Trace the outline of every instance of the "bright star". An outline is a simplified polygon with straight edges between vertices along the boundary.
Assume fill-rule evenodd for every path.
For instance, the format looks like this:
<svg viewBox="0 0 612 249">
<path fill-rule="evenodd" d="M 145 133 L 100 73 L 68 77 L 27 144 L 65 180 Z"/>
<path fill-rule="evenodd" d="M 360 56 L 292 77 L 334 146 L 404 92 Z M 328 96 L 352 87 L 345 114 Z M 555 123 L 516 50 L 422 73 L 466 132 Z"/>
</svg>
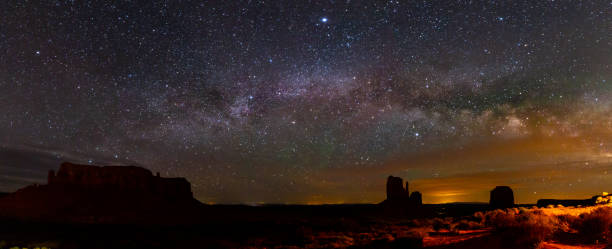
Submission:
<svg viewBox="0 0 612 249">
<path fill-rule="evenodd" d="M 322 19 L 321 17 L 321 22 L 325 23 L 329 20 L 328 19 L 327 17 L 323 17 Z"/>
</svg>

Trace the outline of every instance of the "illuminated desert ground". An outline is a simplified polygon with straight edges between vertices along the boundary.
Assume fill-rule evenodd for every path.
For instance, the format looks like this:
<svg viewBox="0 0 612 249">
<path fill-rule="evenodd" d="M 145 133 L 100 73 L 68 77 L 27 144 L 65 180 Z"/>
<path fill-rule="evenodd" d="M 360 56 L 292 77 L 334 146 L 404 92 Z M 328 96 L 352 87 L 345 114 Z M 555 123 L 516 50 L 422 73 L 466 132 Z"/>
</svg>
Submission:
<svg viewBox="0 0 612 249">
<path fill-rule="evenodd" d="M 559 248 L 609 248 L 606 238 L 610 237 L 610 226 L 612 222 L 612 205 L 600 205 L 589 207 L 571 207 L 523 208 L 525 207 L 483 212 L 478 212 L 473 215 L 464 217 L 403 220 L 386 220 L 370 226 L 369 231 L 334 232 L 330 231 L 313 233 L 307 237 L 307 243 L 303 246 L 280 246 L 276 248 L 420 248 L 418 240 L 422 238 L 422 247 L 427 248 L 544 248 L 548 249 Z M 261 247 L 253 246 L 252 248 L 270 248 L 265 246 Z"/>
</svg>

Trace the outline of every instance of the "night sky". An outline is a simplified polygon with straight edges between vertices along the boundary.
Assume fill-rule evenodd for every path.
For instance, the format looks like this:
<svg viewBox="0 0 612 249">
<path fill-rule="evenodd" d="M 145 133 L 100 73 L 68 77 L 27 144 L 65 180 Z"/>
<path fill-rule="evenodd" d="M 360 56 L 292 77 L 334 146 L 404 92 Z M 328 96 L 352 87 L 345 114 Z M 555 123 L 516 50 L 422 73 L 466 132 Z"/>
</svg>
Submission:
<svg viewBox="0 0 612 249">
<path fill-rule="evenodd" d="M 191 182 L 195 196 L 204 203 L 374 203 L 384 200 L 386 176 L 394 174 L 410 181 L 411 190 L 422 191 L 424 202 L 488 201 L 489 191 L 497 185 L 511 185 L 519 203 L 535 202 L 538 198 L 587 198 L 601 191 L 612 191 L 612 2 L 608 1 L 301 1 L 251 1 L 122 1 L 114 6 L 108 1 L 2 1 L 0 7 L 0 191 L 12 191 L 32 183 L 44 183 L 48 169 L 57 169 L 61 161 L 95 164 L 140 165 L 166 176 L 184 176 Z"/>
</svg>

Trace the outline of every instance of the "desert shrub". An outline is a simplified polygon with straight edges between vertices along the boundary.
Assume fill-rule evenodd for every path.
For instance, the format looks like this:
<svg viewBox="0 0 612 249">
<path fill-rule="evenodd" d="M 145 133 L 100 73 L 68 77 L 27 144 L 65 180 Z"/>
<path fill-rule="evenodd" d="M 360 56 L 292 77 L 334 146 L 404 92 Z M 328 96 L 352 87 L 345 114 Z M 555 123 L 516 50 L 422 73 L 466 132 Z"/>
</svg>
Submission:
<svg viewBox="0 0 612 249">
<path fill-rule="evenodd" d="M 553 236 L 558 227 L 558 221 L 556 217 L 544 214 L 540 210 L 536 210 L 528 212 L 519 213 L 519 211 L 511 209 L 506 212 L 493 212 L 488 216 L 489 218 L 488 222 L 492 224 L 498 234 L 500 234 L 506 245 L 510 245 L 524 247 L 530 247 L 535 248 L 544 240 Z"/>
<path fill-rule="evenodd" d="M 435 218 L 433 219 L 432 220 L 431 226 L 435 231 L 439 231 L 444 229 L 449 230 L 450 230 L 452 221 L 452 218 L 444 218 L 446 219 L 439 218 Z"/>
<path fill-rule="evenodd" d="M 459 221 L 452 224 L 451 225 L 451 229 L 452 231 L 469 230 L 479 229 L 483 227 L 482 224 L 482 223 L 474 221 L 468 220 L 459 220 Z"/>
<path fill-rule="evenodd" d="M 412 237 L 421 238 L 421 239 L 427 236 L 428 236 L 429 232 L 431 232 L 431 228 L 427 227 L 420 227 L 418 228 L 414 228 L 409 230 L 408 233 L 401 235 L 404 237 Z"/>
<path fill-rule="evenodd" d="M 506 224 L 510 222 L 510 221 L 514 219 L 513 214 L 509 214 L 503 210 L 499 209 L 491 211 L 485 213 L 484 222 L 486 226 L 496 227 L 499 224 Z"/>
<path fill-rule="evenodd" d="M 479 211 L 479 212 L 474 213 L 473 218 L 474 218 L 473 221 L 475 221 L 481 224 L 484 224 L 486 219 L 485 215 L 484 213 Z"/>
<path fill-rule="evenodd" d="M 420 227 L 429 226 L 430 224 L 427 219 L 414 219 L 407 221 L 399 224 L 399 225 L 403 225 L 411 227 Z"/>
<path fill-rule="evenodd" d="M 530 212 L 531 210 L 527 208 L 523 207 L 519 207 L 518 210 L 519 210 L 519 214 L 526 213 L 526 212 Z"/>
<path fill-rule="evenodd" d="M 356 245 L 352 245 L 345 248 L 350 249 L 354 249 L 387 248 L 423 248 L 423 238 L 417 234 L 413 234 L 409 236 L 398 237 L 394 238 L 384 238 L 378 239 L 361 244 Z M 333 247 L 326 246 L 320 248 L 337 248 Z"/>
<path fill-rule="evenodd" d="M 577 221 L 575 222 L 574 226 L 575 228 L 581 236 L 583 238 L 591 242 L 599 240 L 604 240 L 609 239 L 611 230 L 612 220 L 612 207 L 603 207 L 595 210 L 589 213 L 581 214 Z"/>
<path fill-rule="evenodd" d="M 574 215 L 566 214 L 562 214 L 557 216 L 558 224 L 558 232 L 570 232 L 575 229 L 574 228 L 576 225 L 578 221 L 578 217 Z"/>
<path fill-rule="evenodd" d="M 515 214 L 515 215 L 520 213 L 519 209 L 517 208 L 509 208 L 508 210 L 507 208 L 507 213 L 510 213 Z"/>
<path fill-rule="evenodd" d="M 332 248 L 346 248 L 354 244 L 354 239 L 351 237 L 345 235 L 339 234 L 321 234 L 319 235 L 318 235 L 313 244 L 308 245 L 309 247 L 314 248 L 325 248 L 323 247 Z"/>
</svg>

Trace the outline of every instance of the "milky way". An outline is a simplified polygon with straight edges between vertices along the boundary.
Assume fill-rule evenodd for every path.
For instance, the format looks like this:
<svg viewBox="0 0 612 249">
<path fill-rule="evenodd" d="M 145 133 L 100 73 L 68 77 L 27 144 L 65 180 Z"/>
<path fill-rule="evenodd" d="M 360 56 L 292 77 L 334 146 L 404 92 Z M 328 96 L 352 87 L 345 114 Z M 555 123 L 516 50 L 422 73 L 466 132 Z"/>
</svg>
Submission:
<svg viewBox="0 0 612 249">
<path fill-rule="evenodd" d="M 6 1 L 0 4 L 0 157 L 0 191 L 11 191 L 34 182 L 44 182 L 46 171 L 65 161 L 95 164 L 128 164 L 144 166 L 163 175 L 188 177 L 199 200 L 210 203 L 370 203 L 384 200 L 384 181 L 390 173 L 411 180 L 411 187 L 424 193 L 424 202 L 485 201 L 494 185 L 512 185 L 520 202 L 531 202 L 544 197 L 586 197 L 612 188 L 611 164 L 612 150 L 612 2 L 600 1 L 385 1 L 346 1 L 126 1 L 113 5 L 104 1 L 31 1 Z"/>
</svg>

